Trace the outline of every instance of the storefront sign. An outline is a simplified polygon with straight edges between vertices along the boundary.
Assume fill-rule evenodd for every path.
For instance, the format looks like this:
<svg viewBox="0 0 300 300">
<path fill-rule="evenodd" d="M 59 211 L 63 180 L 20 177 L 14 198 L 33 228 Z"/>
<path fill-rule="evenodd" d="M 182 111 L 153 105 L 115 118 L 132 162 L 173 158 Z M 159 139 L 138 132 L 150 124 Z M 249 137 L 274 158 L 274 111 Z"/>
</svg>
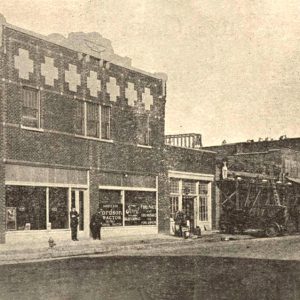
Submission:
<svg viewBox="0 0 300 300">
<path fill-rule="evenodd" d="M 141 212 L 140 205 L 136 204 L 132 204 L 134 205 L 126 205 L 125 208 L 125 225 L 140 225 L 141 223 Z"/>
<path fill-rule="evenodd" d="M 143 204 L 136 204 L 134 205 L 126 205 L 125 216 L 125 224 L 128 225 L 156 225 L 156 209 L 155 205 Z"/>
<path fill-rule="evenodd" d="M 100 204 L 100 209 L 102 209 L 103 222 L 103 226 L 107 227 L 110 226 L 122 226 L 123 224 L 123 209 L 122 204 Z"/>
<path fill-rule="evenodd" d="M 156 225 L 156 206 L 154 205 L 148 205 L 142 204 L 141 207 L 141 225 Z"/>
</svg>

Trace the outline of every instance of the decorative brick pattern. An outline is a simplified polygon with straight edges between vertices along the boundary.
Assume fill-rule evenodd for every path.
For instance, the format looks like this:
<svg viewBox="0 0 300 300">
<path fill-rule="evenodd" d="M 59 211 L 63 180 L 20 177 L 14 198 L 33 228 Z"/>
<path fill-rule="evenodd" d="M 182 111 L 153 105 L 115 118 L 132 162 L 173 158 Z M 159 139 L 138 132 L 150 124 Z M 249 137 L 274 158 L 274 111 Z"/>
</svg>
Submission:
<svg viewBox="0 0 300 300">
<path fill-rule="evenodd" d="M 128 82 L 128 86 L 125 90 L 125 96 L 128 100 L 128 105 L 133 106 L 134 106 L 136 101 L 137 101 L 137 91 L 135 90 L 134 83 Z"/>
<path fill-rule="evenodd" d="M 32 61 L 29 57 L 29 51 L 21 48 L 19 48 L 19 55 L 15 56 L 14 57 L 14 66 L 18 71 L 19 77 L 23 79 L 29 80 L 29 73 L 33 73 L 33 64 L 34 66 L 33 59 Z"/>
<path fill-rule="evenodd" d="M 153 104 L 153 96 L 152 96 L 149 88 L 145 88 L 145 92 L 142 95 L 142 100 L 145 106 L 146 111 L 147 110 L 151 110 L 150 109 Z"/>
<path fill-rule="evenodd" d="M 94 71 L 90 71 L 89 73 L 89 77 L 87 77 L 87 87 L 90 91 L 90 95 L 94 97 L 97 97 L 99 92 L 101 91 L 101 82 L 97 77 L 97 72 Z"/>
<path fill-rule="evenodd" d="M 58 80 L 58 67 L 57 69 L 54 65 L 54 59 L 46 56 L 45 59 L 45 63 L 42 63 L 41 66 L 41 75 L 45 77 L 45 83 L 50 86 L 54 86 L 54 80 Z"/>
<path fill-rule="evenodd" d="M 80 74 L 77 73 L 77 66 L 73 65 L 74 64 L 69 64 L 69 70 L 65 70 L 65 80 L 69 85 L 69 90 L 75 92 L 77 92 L 77 86 L 79 86 L 81 85 L 81 81 Z"/>
<path fill-rule="evenodd" d="M 110 101 L 116 102 L 118 97 L 120 96 L 120 87 L 117 85 L 116 78 L 112 77 L 109 77 L 109 81 L 106 85 L 107 93 L 108 93 L 110 97 Z"/>
</svg>

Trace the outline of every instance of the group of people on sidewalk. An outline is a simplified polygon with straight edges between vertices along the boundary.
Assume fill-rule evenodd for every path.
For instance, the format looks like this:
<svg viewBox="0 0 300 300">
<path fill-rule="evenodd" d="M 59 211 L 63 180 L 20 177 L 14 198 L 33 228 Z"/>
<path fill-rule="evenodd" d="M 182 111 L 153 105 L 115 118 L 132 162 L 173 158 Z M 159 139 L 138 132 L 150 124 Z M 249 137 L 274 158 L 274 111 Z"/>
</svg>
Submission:
<svg viewBox="0 0 300 300">
<path fill-rule="evenodd" d="M 101 229 L 103 222 L 103 220 L 102 209 L 99 208 L 96 213 L 92 215 L 90 223 L 90 228 L 92 236 L 94 240 L 101 240 Z M 79 217 L 79 213 L 77 212 L 75 207 L 74 206 L 71 210 L 70 215 L 71 237 L 73 241 L 78 241 L 78 236 L 77 238 L 78 231 Z"/>
</svg>

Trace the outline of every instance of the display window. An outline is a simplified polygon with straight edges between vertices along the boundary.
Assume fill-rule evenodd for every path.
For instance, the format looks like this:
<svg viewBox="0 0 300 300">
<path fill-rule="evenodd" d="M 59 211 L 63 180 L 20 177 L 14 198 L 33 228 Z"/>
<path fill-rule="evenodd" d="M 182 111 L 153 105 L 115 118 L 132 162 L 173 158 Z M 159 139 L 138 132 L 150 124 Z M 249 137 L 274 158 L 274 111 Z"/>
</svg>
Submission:
<svg viewBox="0 0 300 300">
<path fill-rule="evenodd" d="M 7 230 L 42 230 L 46 229 L 46 188 L 40 187 L 10 186 L 6 186 L 6 226 Z"/>
<path fill-rule="evenodd" d="M 129 191 L 125 191 L 125 226 L 140 225 L 156 225 L 156 192 Z"/>
<path fill-rule="evenodd" d="M 99 208 L 102 209 L 102 213 L 103 219 L 104 221 L 102 225 L 105 227 L 114 226 L 122 226 L 123 224 L 123 207 L 121 195 L 121 191 L 109 190 L 100 190 L 99 193 Z"/>
<path fill-rule="evenodd" d="M 134 191 L 115 190 L 111 190 L 99 189 L 99 208 L 101 208 L 104 221 L 103 226 L 129 226 L 152 225 L 156 225 L 156 219 L 157 215 L 156 206 L 156 192 Z"/>
<path fill-rule="evenodd" d="M 66 188 L 49 188 L 49 221 L 51 224 L 51 229 L 66 229 L 69 227 L 68 220 L 68 189 Z"/>
<path fill-rule="evenodd" d="M 6 230 L 9 231 L 15 230 L 19 231 L 24 230 L 35 230 L 58 229 L 69 229 L 69 188 L 57 187 L 44 187 L 22 186 L 8 186 L 6 188 Z M 83 191 L 79 191 L 79 210 L 82 215 L 84 215 L 83 208 Z M 83 231 L 83 217 L 81 217 L 79 229 Z"/>
</svg>

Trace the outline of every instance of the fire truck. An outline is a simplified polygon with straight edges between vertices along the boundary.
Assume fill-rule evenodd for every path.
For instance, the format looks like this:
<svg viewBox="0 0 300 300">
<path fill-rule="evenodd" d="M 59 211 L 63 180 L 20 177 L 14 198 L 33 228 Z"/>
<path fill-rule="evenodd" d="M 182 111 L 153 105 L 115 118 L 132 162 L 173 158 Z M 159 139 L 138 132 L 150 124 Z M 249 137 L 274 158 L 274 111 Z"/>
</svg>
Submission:
<svg viewBox="0 0 300 300">
<path fill-rule="evenodd" d="M 221 205 L 220 224 L 220 231 L 231 234 L 242 233 L 246 231 L 261 232 L 268 237 L 274 237 L 294 230 L 294 225 L 290 213 L 290 208 L 293 206 L 294 198 L 292 186 L 290 182 L 283 183 L 274 177 L 267 175 L 257 174 L 246 172 L 234 172 L 227 178 L 221 179 L 217 182 L 220 192 Z"/>
</svg>

